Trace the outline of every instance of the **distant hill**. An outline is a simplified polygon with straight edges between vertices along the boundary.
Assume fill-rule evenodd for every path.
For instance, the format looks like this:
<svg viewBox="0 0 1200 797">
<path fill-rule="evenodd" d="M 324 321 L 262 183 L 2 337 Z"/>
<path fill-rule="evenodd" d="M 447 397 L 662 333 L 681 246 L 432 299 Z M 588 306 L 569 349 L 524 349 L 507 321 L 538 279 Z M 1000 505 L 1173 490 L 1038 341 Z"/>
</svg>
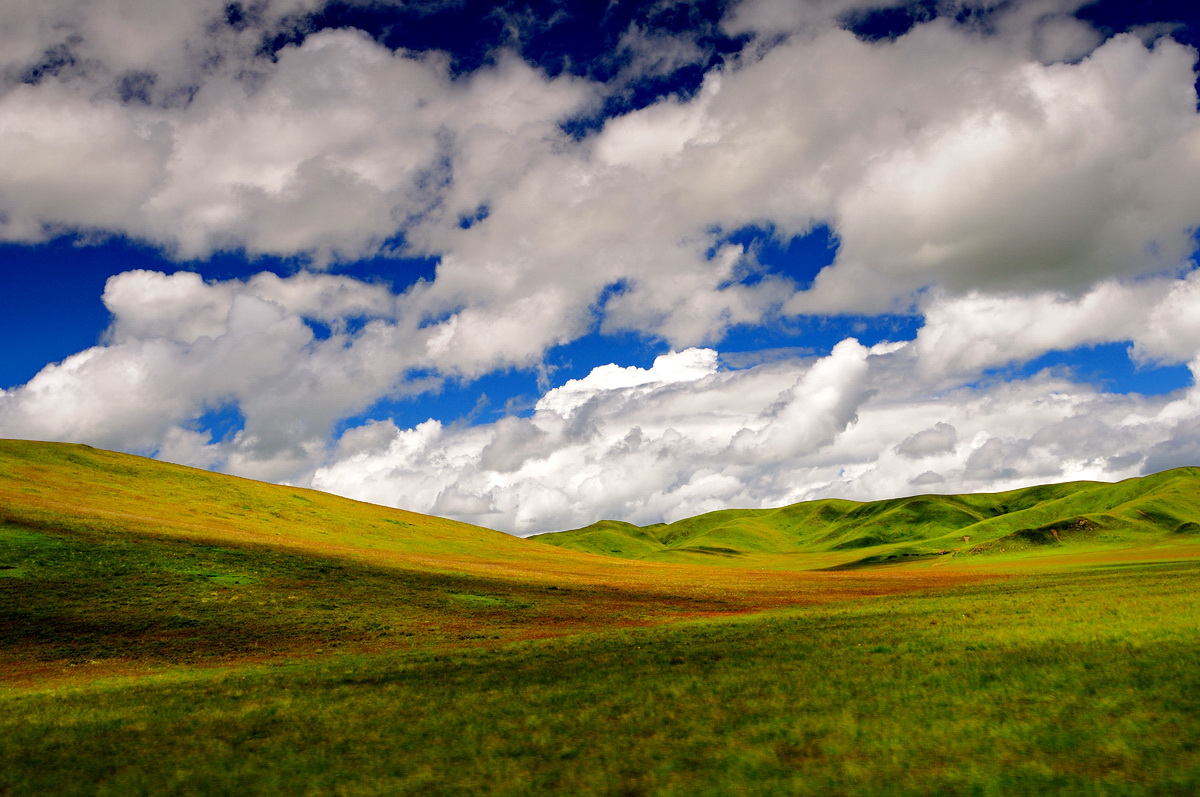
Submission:
<svg viewBox="0 0 1200 797">
<path fill-rule="evenodd" d="M 1130 544 L 1168 536 L 1200 534 L 1200 468 L 1187 467 L 1111 484 L 1085 481 L 1037 486 L 993 494 L 925 495 L 869 502 L 829 499 L 810 501 L 773 509 L 716 511 L 666 524 L 643 527 L 607 519 L 579 529 L 535 535 L 529 539 L 572 550 L 637 560 L 734 562 L 747 556 L 766 554 L 841 554 L 839 567 L 864 565 L 946 552 L 975 555 L 1014 552 L 1031 547 L 1086 542 L 1093 544 Z"/>
<path fill-rule="evenodd" d="M 987 554 L 1075 542 L 1130 543 L 1200 534 L 1200 468 L 1181 468 L 1117 483 L 1077 482 L 1039 486 L 993 494 L 924 495 L 864 503 L 837 499 L 816 500 L 774 509 L 717 511 L 671 523 L 644 527 L 606 519 L 580 529 L 521 538 L 461 522 L 364 503 L 316 491 L 264 483 L 80 445 L 0 439 L 0 524 L 31 529 L 152 535 L 190 540 L 261 544 L 426 570 L 489 573 L 541 581 L 587 570 L 589 579 L 622 572 L 613 557 L 650 563 L 747 564 L 747 557 L 808 555 L 786 567 L 853 566 L 948 551 L 964 554 Z"/>
</svg>

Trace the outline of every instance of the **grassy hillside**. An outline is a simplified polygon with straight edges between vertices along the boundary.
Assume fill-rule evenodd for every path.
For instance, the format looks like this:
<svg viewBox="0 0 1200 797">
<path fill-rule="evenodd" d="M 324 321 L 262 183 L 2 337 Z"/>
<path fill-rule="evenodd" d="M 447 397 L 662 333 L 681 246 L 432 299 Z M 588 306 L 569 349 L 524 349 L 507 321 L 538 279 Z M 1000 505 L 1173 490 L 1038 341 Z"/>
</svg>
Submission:
<svg viewBox="0 0 1200 797">
<path fill-rule="evenodd" d="M 1200 789 L 1200 646 L 1195 471 L 1183 470 L 1115 485 L 1060 485 L 993 496 L 926 497 L 873 504 L 818 502 L 769 511 L 713 513 L 686 523 L 644 528 L 609 521 L 575 534 L 631 554 L 743 565 L 720 567 L 617 558 L 545 545 L 454 522 L 78 446 L 0 440 L 0 795 L 423 794 L 579 795 L 1190 794 Z M 895 552 L 961 536 L 972 528 L 971 557 L 904 558 Z M 856 548 L 870 534 L 899 534 L 903 541 Z M 824 572 L 780 569 L 855 564 L 885 565 Z"/>
<path fill-rule="evenodd" d="M 451 562 L 457 560 L 522 561 L 538 553 L 510 535 L 454 521 L 366 504 L 314 491 L 277 486 L 80 445 L 0 440 L 0 519 L 27 526 L 68 524 L 78 530 L 146 532 L 187 539 L 218 538 L 252 543 L 285 545 L 329 552 L 370 551 L 428 557 L 430 562 Z"/>
<path fill-rule="evenodd" d="M 1200 532 L 1200 468 L 1180 468 L 1115 484 L 1080 482 L 1039 486 L 994 494 L 926 495 L 863 503 L 843 500 L 817 500 L 775 509 L 717 511 L 663 525 L 643 528 L 607 520 L 579 529 L 535 536 L 531 539 L 571 550 L 647 561 L 704 561 L 738 565 L 763 554 L 826 554 L 838 566 L 858 566 L 945 552 L 963 556 L 993 555 L 1046 546 L 1058 547 L 1079 543 L 1121 545 L 1168 541 Z"/>
<path fill-rule="evenodd" d="M 824 577 L 801 573 L 780 576 L 712 572 L 711 568 L 635 563 L 551 547 L 462 523 L 361 503 L 313 491 L 271 485 L 76 445 L 0 440 L 0 683 L 83 677 L 161 667 L 321 654 L 474 645 L 816 603 L 925 588 L 934 582 L 929 575 Z"/>
</svg>

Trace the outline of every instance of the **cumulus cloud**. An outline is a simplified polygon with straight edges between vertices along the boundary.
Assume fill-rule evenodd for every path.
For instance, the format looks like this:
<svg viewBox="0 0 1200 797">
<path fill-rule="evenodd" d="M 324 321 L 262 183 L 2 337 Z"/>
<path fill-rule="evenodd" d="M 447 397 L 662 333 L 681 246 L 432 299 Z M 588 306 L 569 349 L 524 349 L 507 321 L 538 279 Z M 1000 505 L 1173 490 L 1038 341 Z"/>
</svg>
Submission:
<svg viewBox="0 0 1200 797">
<path fill-rule="evenodd" d="M 922 339 L 867 347 L 847 338 L 822 356 L 773 358 L 734 371 L 713 348 L 693 348 L 661 355 L 648 369 L 607 364 L 543 393 L 530 415 L 471 426 L 431 420 L 406 430 L 386 420 L 349 428 L 330 450 L 332 425 L 385 395 L 430 388 L 405 377 L 413 369 L 437 371 L 442 325 L 421 326 L 405 315 L 405 299 L 380 286 L 329 274 L 261 275 L 245 280 L 206 282 L 193 274 L 134 271 L 112 278 L 104 295 L 114 319 L 104 343 L 45 369 L 27 384 L 0 394 L 0 435 L 79 440 L 261 478 L 285 479 L 375 502 L 446 515 L 522 533 L 577 526 L 605 515 L 647 524 L 729 506 L 772 506 L 824 496 L 872 498 L 932 488 L 947 492 L 995 489 L 1072 478 L 1122 478 L 1146 468 L 1186 461 L 1200 404 L 1196 387 L 1163 397 L 1112 395 L 1047 374 L 1007 383 L 914 379 L 924 359 L 938 356 Z M 1142 320 L 1171 317 L 1170 307 L 1189 296 L 1196 278 L 1192 275 L 1141 286 L 1158 301 L 1139 304 Z M 245 421 L 242 429 L 220 440 L 196 430 L 197 416 L 233 406 Z M 1141 329 L 1134 341 L 1150 352 L 1162 330 L 1130 317 L 1111 330 Z M 1003 326 L 993 332 L 998 339 L 1015 334 Z M 1181 343 L 1170 356 L 1188 353 Z"/>
<path fill-rule="evenodd" d="M 594 89 L 567 76 L 551 80 L 512 55 L 464 79 L 452 80 L 447 59 L 386 50 L 361 32 L 328 29 L 282 49 L 273 60 L 217 49 L 208 71 L 198 70 L 185 103 L 134 103 L 96 93 L 96 77 L 52 74 L 35 83 L 17 82 L 0 96 L 0 234 L 9 240 L 38 241 L 65 229 L 102 229 L 157 242 L 182 258 L 198 258 L 220 249 L 241 248 L 251 253 L 307 254 L 322 262 L 372 254 L 414 218 L 442 206 L 450 183 L 469 205 L 460 208 L 452 198 L 446 212 L 473 212 L 494 184 L 517 175 L 527 159 L 546 149 L 559 134 L 555 124 L 589 104 Z M 93 36 L 81 34 L 83 48 Z"/>
<path fill-rule="evenodd" d="M 948 374 L 958 376 L 973 374 L 988 368 L 1022 362 L 1052 350 L 1069 350 L 1080 346 L 1106 342 L 1142 339 L 1147 331 L 1147 307 L 1157 307 L 1166 295 L 1179 292 L 1176 280 L 1155 280 L 1131 284 L 1103 283 L 1079 298 L 1055 292 L 989 294 L 976 291 L 962 296 L 930 295 L 921 307 L 926 322 L 917 335 L 921 373 L 931 377 Z"/>
<path fill-rule="evenodd" d="M 828 445 L 855 419 L 858 408 L 867 394 L 866 378 L 868 349 L 854 339 L 846 339 L 835 346 L 829 356 L 821 359 L 789 389 L 781 393 L 777 401 L 765 409 L 762 415 L 766 423 L 753 430 L 746 428 L 737 432 L 731 442 L 732 451 L 740 457 L 755 462 L 778 462 Z"/>
<path fill-rule="evenodd" d="M 437 278 L 419 298 L 431 318 L 466 309 L 446 330 L 447 351 L 480 347 L 479 330 L 537 312 L 528 299 L 547 309 L 516 363 L 529 364 L 544 349 L 587 331 L 588 308 L 603 297 L 604 329 L 655 333 L 679 348 L 718 342 L 731 326 L 757 323 L 778 313 L 871 312 L 906 305 L 916 290 L 936 284 L 957 294 L 1038 287 L 1078 294 L 1099 280 L 1176 267 L 1188 253 L 1200 199 L 1200 133 L 1197 128 L 1191 51 L 1172 42 L 1116 37 L 1086 54 L 1069 4 L 1026 3 L 1002 14 L 991 37 L 941 19 L 920 25 L 890 43 L 865 43 L 834 23 L 863 4 L 741 3 L 728 23 L 763 32 L 772 25 L 746 22 L 803 6 L 803 18 L 783 27 L 807 32 L 712 69 L 695 97 L 669 97 L 606 122 L 598 133 L 575 142 L 559 129 L 615 89 L 565 75 L 552 79 L 509 52 L 470 75 L 454 77 L 437 53 L 392 52 L 355 30 L 320 30 L 266 60 L 246 47 L 308 5 L 269 3 L 240 31 L 223 21 L 224 6 L 199 4 L 189 13 L 159 12 L 164 27 L 145 33 L 156 45 L 129 46 L 80 6 L 59 24 L 47 5 L 35 14 L 45 49 L 55 29 L 72 41 L 72 59 L 109 74 L 138 67 L 155 74 L 169 38 L 203 69 L 155 82 L 191 85 L 186 103 L 134 102 L 97 91 L 93 72 L 48 71 L 34 83 L 14 82 L 0 98 L 0 236 L 30 242 L 67 229 L 107 230 L 150 240 L 187 259 L 234 247 L 251 253 L 306 254 L 320 263 L 374 253 L 401 233 L 416 251 L 442 258 Z M 837 261 L 804 293 L 779 276 L 748 280 L 753 264 L 715 231 L 768 223 L 784 237 L 828 223 L 841 243 Z M 636 67 L 646 76 L 692 58 L 685 36 L 647 45 L 648 32 L 634 28 L 624 36 L 626 50 L 668 58 Z M 1076 63 L 1044 63 L 1031 53 L 1034 33 L 1062 53 L 1087 55 Z M 135 0 L 108 0 L 114 13 L 135 11 Z M 12 64 L 32 63 L 28 48 L 15 48 Z M 487 366 L 464 361 L 464 374 Z"/>
<path fill-rule="evenodd" d="M 909 484 L 915 487 L 928 487 L 930 486 L 944 484 L 945 480 L 943 476 L 933 471 L 925 471 L 909 480 Z"/>
<path fill-rule="evenodd" d="M 404 369 L 428 362 L 419 336 L 397 324 L 392 293 L 381 287 L 334 275 L 301 273 L 285 279 L 265 273 L 244 281 L 204 282 L 196 274 L 132 271 L 109 279 L 103 298 L 114 317 L 104 343 L 46 367 L 28 383 L 0 397 L 0 432 L 14 436 L 74 440 L 128 450 L 153 451 L 164 445 L 173 458 L 199 464 L 225 463 L 230 470 L 263 478 L 282 478 L 321 455 L 334 421 L 358 411 L 384 395 L 413 388 L 399 384 Z M 215 454 L 185 428 L 203 413 L 228 405 L 236 407 L 245 418 L 245 427 L 220 456 Z M 318 338 L 311 322 L 323 322 L 327 336 Z M 345 322 L 349 317 L 363 322 L 351 332 Z"/>
<path fill-rule="evenodd" d="M 1000 53 L 992 52 L 993 79 L 979 84 L 971 71 L 931 74 L 919 84 L 939 99 L 925 110 L 927 120 L 914 135 L 892 137 L 853 185 L 835 199 L 841 247 L 836 265 L 819 276 L 812 292 L 792 300 L 791 310 L 855 309 L 863 300 L 854 298 L 862 278 L 884 279 L 897 292 L 934 283 L 954 292 L 1056 289 L 1079 293 L 1103 278 L 1178 268 L 1193 248 L 1189 230 L 1199 210 L 1196 193 L 1177 179 L 1196 170 L 1200 130 L 1196 123 L 1191 51 L 1168 42 L 1150 50 L 1130 36 L 1110 40 L 1078 65 L 1006 62 Z M 888 58 L 903 58 L 905 46 L 942 51 L 930 64 L 955 58 L 946 48 L 962 45 L 930 25 L 905 37 L 886 50 Z"/>
<path fill-rule="evenodd" d="M 597 367 L 584 378 L 571 380 L 549 392 L 538 401 L 535 409 L 552 411 L 558 415 L 568 417 L 590 400 L 622 390 L 631 395 L 648 393 L 665 385 L 692 382 L 712 375 L 717 372 L 717 351 L 710 349 L 689 349 L 682 352 L 674 352 L 657 357 L 650 368 L 644 369 L 634 366 L 626 367 L 610 364 Z"/>
<path fill-rule="evenodd" d="M 596 368 L 590 376 L 546 393 L 533 416 L 468 427 L 450 427 L 433 420 L 404 431 L 385 421 L 348 432 L 332 461 L 315 470 L 306 484 L 367 500 L 436 512 L 521 533 L 570 528 L 607 516 L 647 524 L 731 506 L 763 507 L 828 496 L 864 499 L 912 493 L 934 487 L 941 492 L 964 492 L 1081 478 L 1124 479 L 1147 462 L 1181 464 L 1194 448 L 1177 442 L 1193 422 L 1196 388 L 1157 398 L 1112 395 L 1043 374 L 1010 384 L 962 387 L 932 396 L 904 379 L 915 353 L 913 344 L 866 349 L 849 339 L 825 357 L 759 365 L 741 370 L 671 371 L 672 362 L 712 362 L 710 351 L 684 351 L 660 359 L 652 369 Z"/>
<path fill-rule="evenodd" d="M 914 433 L 903 440 L 895 449 L 896 453 L 915 459 L 921 458 L 933 454 L 945 453 L 952 450 L 957 442 L 957 431 L 953 426 L 944 422 L 938 422 L 933 427 Z"/>
<path fill-rule="evenodd" d="M 226 250 L 308 257 L 319 267 L 404 246 L 437 260 L 436 275 L 399 293 L 358 280 L 312 272 L 209 283 L 190 273 L 127 272 L 110 279 L 103 298 L 114 318 L 103 342 L 0 394 L 0 433 L 93 442 L 271 479 L 289 478 L 365 498 L 527 531 L 575 525 L 601 514 L 648 522 L 732 504 L 767 506 L 825 494 L 870 497 L 931 485 L 957 490 L 1090 475 L 1118 476 L 1188 456 L 1195 397 L 1111 396 L 1043 374 L 1008 385 L 973 384 L 981 371 L 1079 345 L 1128 340 L 1137 363 L 1197 361 L 1197 272 L 1182 277 L 1200 210 L 1200 148 L 1193 51 L 1165 37 L 1121 35 L 1102 43 L 1068 0 L 967 5 L 989 15 L 989 31 L 937 18 L 887 41 L 864 42 L 841 23 L 880 2 L 744 0 L 724 19 L 726 33 L 750 35 L 751 45 L 707 73 L 695 94 L 665 97 L 574 139 L 563 124 L 596 112 L 606 94 L 703 58 L 695 40 L 630 27 L 620 42 L 631 66 L 611 87 L 563 73 L 554 78 L 506 50 L 473 73 L 454 75 L 444 54 L 393 51 L 354 29 L 303 32 L 297 21 L 318 3 L 286 0 L 238 6 L 106 0 L 96 3 L 8 3 L 0 11 L 0 240 L 34 242 L 70 231 L 133 236 L 184 260 Z M 530 416 L 476 426 L 429 422 L 404 430 L 385 420 L 332 436 L 337 424 L 378 400 L 508 368 L 538 368 L 550 348 L 595 331 L 659 338 L 674 349 L 645 370 L 612 364 L 544 393 Z M 785 358 L 737 370 L 722 367 L 716 349 L 730 330 L 799 315 L 899 310 L 925 316 L 915 343 L 869 348 L 848 338 L 820 357 Z M 730 232 L 753 225 L 787 239 L 826 224 L 839 244 L 836 258 L 806 290 L 730 241 Z M 246 423 L 230 440 L 210 440 L 196 430 L 200 415 L 234 407 Z M 262 41 L 284 31 L 294 42 L 266 58 Z"/>
<path fill-rule="evenodd" d="M 682 68 L 700 63 L 705 60 L 707 54 L 696 41 L 693 35 L 650 30 L 636 24 L 632 24 L 621 36 L 616 48 L 616 57 L 629 59 L 624 72 L 636 79 L 643 79 L 648 76 L 667 76 Z"/>
<path fill-rule="evenodd" d="M 412 235 L 429 252 L 451 252 L 428 296 L 442 307 L 543 294 L 558 308 L 564 300 L 578 307 L 604 297 L 604 329 L 652 332 L 680 347 L 717 342 L 733 325 L 758 323 L 778 313 L 874 312 L 909 307 L 917 291 L 933 285 L 952 296 L 1013 294 L 1035 289 L 1076 298 L 1103 281 L 1176 270 L 1192 250 L 1191 230 L 1200 207 L 1196 177 L 1200 150 L 1190 51 L 1167 40 L 1148 47 L 1132 36 L 1112 39 L 1078 63 L 1042 64 L 1006 37 L 985 38 L 936 21 L 887 44 L 866 44 L 840 28 L 824 29 L 710 73 L 699 93 L 687 100 L 671 98 L 607 122 L 597 135 L 531 165 L 509 193 L 492 198 L 487 219 L 468 230 L 419 225 Z M 837 259 L 806 292 L 777 276 L 751 282 L 749 257 L 712 232 L 766 222 L 785 238 L 827 222 L 840 241 Z"/>
<path fill-rule="evenodd" d="M 1133 357 L 1139 362 L 1183 363 L 1191 360 L 1200 353 L 1200 271 L 1192 271 L 1183 279 L 1172 283 L 1164 298 L 1154 305 L 1141 330 L 1134 337 Z"/>
<path fill-rule="evenodd" d="M 67 79 L 119 98 L 122 87 L 139 101 L 176 102 L 202 79 L 205 71 L 231 60 L 243 63 L 261 47 L 262 37 L 286 30 L 291 19 L 318 6 L 315 0 L 265 0 L 253 4 L 229 3 L 224 0 L 192 0 L 186 3 L 161 3 L 154 0 L 66 0 L 50 4 L 26 0 L 12 0 L 0 8 L 0 74 L 7 82 Z"/>
<path fill-rule="evenodd" d="M 833 27 L 839 18 L 858 12 L 892 8 L 903 5 L 903 0 L 895 0 L 891 2 L 874 0 L 813 0 L 803 3 L 789 2 L 785 0 L 743 0 L 734 6 L 732 12 L 724 21 L 725 30 L 732 35 L 754 35 L 768 38 Z"/>
<path fill-rule="evenodd" d="M 1200 421 L 1194 416 L 1188 416 L 1177 421 L 1170 435 L 1151 446 L 1147 452 L 1144 466 L 1147 472 L 1155 472 L 1171 468 L 1185 466 L 1195 466 L 1200 460 Z"/>
<path fill-rule="evenodd" d="M 1192 269 L 1182 275 L 1125 282 L 1104 281 L 1076 298 L 1059 292 L 1033 291 L 1026 293 L 991 294 L 975 291 L 959 297 L 936 291 L 926 296 L 920 306 L 925 321 L 916 338 L 917 374 L 932 383 L 966 378 L 987 369 L 1028 361 L 1048 351 L 1069 351 L 1081 346 L 1129 341 L 1129 354 L 1136 365 L 1186 364 L 1200 353 L 1200 270 Z"/>
<path fill-rule="evenodd" d="M 195 273 L 181 271 L 170 275 L 145 269 L 123 273 L 108 280 L 102 299 L 114 318 L 106 339 L 117 344 L 140 339 L 163 338 L 190 344 L 203 337 L 216 338 L 228 332 L 236 296 L 250 296 L 284 309 L 290 314 L 336 326 L 350 318 L 373 317 L 380 318 L 394 315 L 394 296 L 387 288 L 344 277 L 303 272 L 284 279 L 266 271 L 247 280 L 206 283 Z"/>
<path fill-rule="evenodd" d="M 773 455 L 778 463 L 827 446 L 850 421 L 848 409 L 861 399 L 857 379 L 868 351 L 850 340 L 826 357 L 809 362 L 766 365 L 734 373 L 718 369 L 714 350 L 689 350 L 659 357 L 651 369 L 602 367 L 544 395 L 530 419 L 507 418 L 497 423 L 458 429 L 432 421 L 409 430 L 371 428 L 368 437 L 349 436 L 336 461 L 315 471 L 312 486 L 402 504 L 420 500 L 429 510 L 472 494 L 488 508 L 469 517 L 515 530 L 545 530 L 602 510 L 633 517 L 655 517 L 736 498 L 747 486 L 726 467 L 732 456 L 746 462 L 735 470 L 763 470 L 766 456 L 754 455 L 743 434 L 769 431 L 785 442 Z"/>
</svg>

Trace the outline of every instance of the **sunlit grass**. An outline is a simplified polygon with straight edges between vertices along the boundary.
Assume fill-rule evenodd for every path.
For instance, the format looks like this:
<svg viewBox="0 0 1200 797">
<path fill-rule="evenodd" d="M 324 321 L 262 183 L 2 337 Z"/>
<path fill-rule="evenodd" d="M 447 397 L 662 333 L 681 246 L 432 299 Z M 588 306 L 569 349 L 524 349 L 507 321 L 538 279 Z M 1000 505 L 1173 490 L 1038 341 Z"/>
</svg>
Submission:
<svg viewBox="0 0 1200 797">
<path fill-rule="evenodd" d="M 913 590 L 973 577 L 954 574 L 810 574 L 637 563 L 565 551 L 471 526 L 304 491 L 247 481 L 83 447 L 10 442 L 0 464 L 0 673 L 0 683 L 85 677 L 87 672 L 139 671 L 149 667 L 235 662 L 339 651 L 374 651 L 468 645 L 747 612 Z M 429 532 L 422 545 L 411 542 Z"/>
<path fill-rule="evenodd" d="M 1115 484 L 1080 482 L 1039 486 L 992 494 L 925 495 L 860 503 L 837 499 L 816 500 L 773 509 L 728 509 L 645 528 L 604 520 L 580 529 L 535 536 L 538 541 L 566 549 L 636 560 L 699 563 L 739 567 L 774 556 L 775 566 L 873 565 L 906 557 L 956 554 L 963 557 L 990 556 L 1062 546 L 1172 544 L 1182 537 L 1200 538 L 1200 468 L 1180 468 Z"/>
<path fill-rule="evenodd" d="M 16 793 L 101 794 L 221 793 L 658 794 L 1137 794 L 1192 793 L 1200 784 L 1200 616 L 1194 596 L 1196 563 L 1087 570 L 980 584 L 936 594 L 818 606 L 804 610 L 450 651 L 351 656 L 217 673 L 197 672 L 10 696 L 0 707 L 0 760 Z"/>
<path fill-rule="evenodd" d="M 80 447 L 0 441 L 0 794 L 537 794 L 1113 794 L 1188 794 L 1200 792 L 1200 534 L 1133 531 L 1001 546 L 980 554 L 886 559 L 863 569 L 832 571 L 865 551 L 659 550 L 660 562 L 632 561 L 565 550 L 462 524 Z M 1168 525 L 1189 514 L 1195 498 L 1175 484 L 1151 494 L 1126 483 L 1111 513 L 1145 513 Z M 1087 491 L 1058 486 L 1009 495 L 1016 512 L 1039 510 Z"/>
</svg>

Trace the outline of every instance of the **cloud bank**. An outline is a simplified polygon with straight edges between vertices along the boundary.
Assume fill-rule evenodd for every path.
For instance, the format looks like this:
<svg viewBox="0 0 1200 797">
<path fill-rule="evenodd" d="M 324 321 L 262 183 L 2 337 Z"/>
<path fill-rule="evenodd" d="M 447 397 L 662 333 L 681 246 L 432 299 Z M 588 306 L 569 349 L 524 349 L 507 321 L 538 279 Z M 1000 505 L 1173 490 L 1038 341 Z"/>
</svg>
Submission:
<svg viewBox="0 0 1200 797">
<path fill-rule="evenodd" d="M 728 12 L 723 28 L 748 44 L 704 75 L 695 92 L 676 92 L 572 134 L 635 81 L 703 62 L 700 38 L 630 27 L 617 43 L 627 65 L 610 83 L 530 64 L 515 46 L 498 48 L 478 70 L 459 73 L 445 53 L 390 48 L 355 28 L 307 30 L 316 1 L 169 4 L 108 0 L 98 3 L 6 4 L 0 19 L 0 240 L 33 244 L 66 233 L 145 240 L 184 262 L 226 251 L 303 258 L 308 271 L 207 283 L 195 274 L 128 271 L 111 277 L 103 298 L 113 318 L 104 340 L 0 394 L 0 435 L 85 441 L 273 480 L 286 480 L 523 532 L 578 525 L 604 515 L 649 522 L 729 505 L 771 505 L 823 495 L 870 497 L 920 489 L 994 489 L 1035 480 L 1128 475 L 1191 455 L 1196 415 L 1193 390 L 1158 398 L 1107 394 L 1057 373 L 993 380 L 990 371 L 1080 346 L 1126 341 L 1137 364 L 1197 362 L 1197 280 L 1189 261 L 1200 216 L 1200 127 L 1196 111 L 1195 52 L 1166 36 L 1102 35 L 1070 14 L 1080 3 L 1022 2 L 991 9 L 987 28 L 936 17 L 879 42 L 857 37 L 843 23 L 868 4 L 743 1 Z M 434 419 L 406 430 L 389 421 L 340 428 L 371 405 L 509 369 L 539 368 L 550 348 L 596 333 L 635 333 L 672 349 L 647 370 L 615 363 L 543 393 L 531 415 L 475 426 Z M 732 370 L 716 353 L 730 331 L 840 313 L 863 315 L 901 311 L 924 317 L 916 340 L 868 348 L 850 337 L 815 356 Z M 730 234 L 753 226 L 784 240 L 825 225 L 838 241 L 835 261 L 807 284 L 757 258 Z M 432 279 L 369 282 L 335 274 L 339 265 L 379 253 L 437 258 Z M 239 412 L 245 427 L 219 441 L 199 431 L 198 418 L 227 408 Z"/>
</svg>

